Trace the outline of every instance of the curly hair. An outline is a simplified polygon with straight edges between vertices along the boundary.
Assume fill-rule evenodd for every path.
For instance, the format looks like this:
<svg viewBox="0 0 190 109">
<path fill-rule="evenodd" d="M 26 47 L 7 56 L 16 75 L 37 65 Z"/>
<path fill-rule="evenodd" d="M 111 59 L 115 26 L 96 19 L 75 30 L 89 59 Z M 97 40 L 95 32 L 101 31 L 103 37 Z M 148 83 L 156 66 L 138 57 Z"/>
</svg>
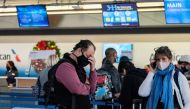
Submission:
<svg viewBox="0 0 190 109">
<path fill-rule="evenodd" d="M 94 48 L 95 51 L 96 49 L 96 48 L 94 44 L 89 40 L 80 40 L 80 42 L 76 44 L 74 48 L 72 49 L 75 50 L 79 48 L 83 48 L 81 49 L 85 50 L 90 46 L 92 45 Z"/>
<path fill-rule="evenodd" d="M 166 56 L 170 59 L 172 59 L 172 53 L 170 49 L 166 46 L 163 46 L 159 47 L 159 48 L 155 50 L 154 60 L 157 60 L 158 59 L 158 55 L 162 55 Z"/>
</svg>

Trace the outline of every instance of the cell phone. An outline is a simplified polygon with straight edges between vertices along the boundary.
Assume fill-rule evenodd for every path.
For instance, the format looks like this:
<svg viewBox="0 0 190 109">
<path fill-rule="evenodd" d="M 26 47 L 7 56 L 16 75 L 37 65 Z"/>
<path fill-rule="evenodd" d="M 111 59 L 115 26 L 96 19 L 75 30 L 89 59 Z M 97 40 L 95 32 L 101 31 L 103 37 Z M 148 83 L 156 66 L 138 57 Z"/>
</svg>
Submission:
<svg viewBox="0 0 190 109">
<path fill-rule="evenodd" d="M 150 64 L 153 69 L 157 68 L 156 67 L 156 61 L 155 61 Z"/>
</svg>

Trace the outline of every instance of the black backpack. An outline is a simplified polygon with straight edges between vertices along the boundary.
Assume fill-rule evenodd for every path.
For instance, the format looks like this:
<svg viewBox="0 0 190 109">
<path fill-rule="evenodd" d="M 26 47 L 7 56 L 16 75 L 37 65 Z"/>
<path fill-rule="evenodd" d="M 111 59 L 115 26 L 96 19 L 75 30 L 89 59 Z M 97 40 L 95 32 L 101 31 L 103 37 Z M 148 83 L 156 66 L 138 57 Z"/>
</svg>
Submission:
<svg viewBox="0 0 190 109">
<path fill-rule="evenodd" d="M 44 95 L 45 103 L 46 105 L 51 104 L 56 105 L 57 103 L 56 102 L 54 88 L 54 84 L 56 77 L 55 79 L 55 75 L 56 71 L 60 64 L 62 64 L 64 62 L 69 62 L 69 61 L 65 59 L 60 59 L 62 60 L 59 60 L 57 64 L 53 65 L 52 67 L 48 72 L 48 81 L 45 83 L 44 84 L 43 89 L 45 93 Z"/>
</svg>

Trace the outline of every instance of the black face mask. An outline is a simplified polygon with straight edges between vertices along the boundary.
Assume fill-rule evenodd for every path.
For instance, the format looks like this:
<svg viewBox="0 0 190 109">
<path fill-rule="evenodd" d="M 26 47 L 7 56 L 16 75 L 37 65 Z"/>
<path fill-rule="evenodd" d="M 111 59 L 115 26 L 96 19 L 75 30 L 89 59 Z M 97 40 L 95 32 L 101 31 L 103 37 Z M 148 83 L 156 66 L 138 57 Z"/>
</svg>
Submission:
<svg viewBox="0 0 190 109">
<path fill-rule="evenodd" d="M 84 67 L 88 65 L 90 62 L 88 61 L 88 57 L 87 59 L 83 54 L 81 56 L 77 57 L 78 64 L 80 67 Z"/>
<path fill-rule="evenodd" d="M 181 67 L 181 71 L 183 74 L 189 70 L 185 67 Z"/>
</svg>

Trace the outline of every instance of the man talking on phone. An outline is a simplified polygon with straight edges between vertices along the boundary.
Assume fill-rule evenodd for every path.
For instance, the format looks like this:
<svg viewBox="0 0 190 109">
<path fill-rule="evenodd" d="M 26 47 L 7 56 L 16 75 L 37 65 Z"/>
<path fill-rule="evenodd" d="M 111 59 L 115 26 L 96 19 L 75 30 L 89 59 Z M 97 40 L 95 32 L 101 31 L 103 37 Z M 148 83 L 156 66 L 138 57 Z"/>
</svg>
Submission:
<svg viewBox="0 0 190 109">
<path fill-rule="evenodd" d="M 91 109 L 90 105 L 89 96 L 90 94 L 95 92 L 96 84 L 96 80 L 95 61 L 94 55 L 95 53 L 95 45 L 89 40 L 81 40 L 80 42 L 76 44 L 71 53 L 65 53 L 63 59 L 67 60 L 66 61 L 59 65 L 58 69 L 57 69 L 55 77 L 56 77 L 55 87 L 55 91 L 56 101 L 59 105 L 59 109 Z M 90 67 L 90 75 L 88 79 L 85 72 L 85 71 L 83 67 L 87 66 L 88 64 Z"/>
</svg>

